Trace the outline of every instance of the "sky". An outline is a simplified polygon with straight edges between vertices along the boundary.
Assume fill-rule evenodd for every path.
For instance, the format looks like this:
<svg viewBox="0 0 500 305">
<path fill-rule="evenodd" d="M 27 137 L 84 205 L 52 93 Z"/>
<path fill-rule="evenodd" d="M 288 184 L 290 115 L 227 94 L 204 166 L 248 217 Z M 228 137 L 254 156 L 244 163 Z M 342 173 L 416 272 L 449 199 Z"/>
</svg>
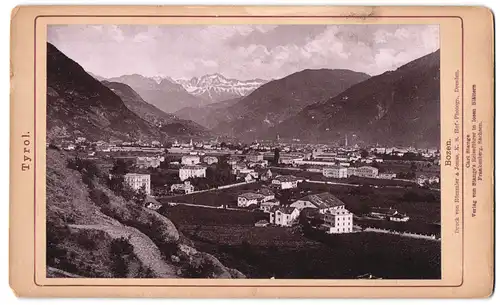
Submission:
<svg viewBox="0 0 500 305">
<path fill-rule="evenodd" d="M 48 27 L 48 41 L 69 57 L 79 63 L 85 70 L 106 78 L 136 73 L 146 76 L 167 76 L 175 79 L 197 77 L 207 74 L 219 73 L 227 77 L 243 80 L 259 78 L 267 80 L 277 79 L 305 69 L 347 69 L 372 75 L 377 75 L 435 51 L 439 48 L 439 25 L 219 25 L 107 25 L 52 25 Z"/>
</svg>

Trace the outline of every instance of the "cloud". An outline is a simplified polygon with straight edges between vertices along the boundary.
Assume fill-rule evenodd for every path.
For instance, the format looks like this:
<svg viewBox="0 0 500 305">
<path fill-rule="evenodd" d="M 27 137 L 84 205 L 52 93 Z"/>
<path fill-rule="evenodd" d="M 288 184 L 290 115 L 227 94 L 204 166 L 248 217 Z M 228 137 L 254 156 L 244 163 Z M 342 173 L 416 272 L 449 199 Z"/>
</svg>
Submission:
<svg viewBox="0 0 500 305">
<path fill-rule="evenodd" d="M 163 75 L 179 78 L 187 78 L 217 72 L 229 77 L 244 79 L 260 78 L 269 79 L 279 78 L 304 69 L 337 68 L 349 69 L 374 75 L 396 68 L 410 61 L 439 49 L 439 27 L 435 25 L 102 25 L 56 25 L 48 27 L 48 40 L 68 56 L 76 61 L 89 71 L 107 77 L 136 73 L 148 76 Z"/>
</svg>

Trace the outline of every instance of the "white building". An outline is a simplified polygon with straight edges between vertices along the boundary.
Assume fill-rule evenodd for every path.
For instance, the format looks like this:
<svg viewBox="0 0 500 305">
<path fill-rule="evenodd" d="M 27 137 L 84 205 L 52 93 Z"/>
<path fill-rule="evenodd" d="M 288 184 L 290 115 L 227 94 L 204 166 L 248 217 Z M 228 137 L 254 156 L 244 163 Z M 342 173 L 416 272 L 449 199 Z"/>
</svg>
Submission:
<svg viewBox="0 0 500 305">
<path fill-rule="evenodd" d="M 238 201 L 237 203 L 238 207 L 247 207 L 251 205 L 258 205 L 264 197 L 265 196 L 261 194 L 248 192 L 249 193 L 245 193 L 238 196 Z"/>
<path fill-rule="evenodd" d="M 218 163 L 218 158 L 214 156 L 205 156 L 203 159 L 204 162 L 209 165 L 216 163 Z"/>
<path fill-rule="evenodd" d="M 297 188 L 299 182 L 303 180 L 291 175 L 279 175 L 281 176 L 277 176 L 271 181 L 272 185 L 276 186 L 283 190 L 288 189 Z"/>
<path fill-rule="evenodd" d="M 186 165 L 195 165 L 200 163 L 200 157 L 196 155 L 184 155 L 186 156 L 182 156 L 181 163 L 181 164 Z"/>
<path fill-rule="evenodd" d="M 363 167 L 356 168 L 356 176 L 370 178 L 376 178 L 378 175 L 378 169 L 374 167 L 368 166 L 361 166 Z"/>
<path fill-rule="evenodd" d="M 191 178 L 199 177 L 202 178 L 206 177 L 206 167 L 198 165 L 186 165 L 179 169 L 179 177 L 181 181 Z"/>
<path fill-rule="evenodd" d="M 180 184 L 175 184 L 171 185 L 171 192 L 181 192 L 185 194 L 189 194 L 193 192 L 194 192 L 194 186 L 188 181 L 184 181 L 184 183 Z"/>
<path fill-rule="evenodd" d="M 280 208 L 273 209 L 270 213 L 270 224 L 274 224 L 279 226 L 290 227 L 300 214 L 300 212 L 298 209 L 291 207 L 278 207 Z"/>
<path fill-rule="evenodd" d="M 388 179 L 388 180 L 396 178 L 396 174 L 394 173 L 379 173 L 378 178 L 381 179 Z"/>
<path fill-rule="evenodd" d="M 350 233 L 353 231 L 353 214 L 346 209 L 342 206 L 341 208 L 331 211 L 330 211 L 324 215 L 324 224 L 328 229 L 327 233 L 331 234 L 335 234 Z"/>
<path fill-rule="evenodd" d="M 261 161 L 263 161 L 263 155 L 259 153 L 253 153 L 246 155 L 246 160 L 250 162 L 254 162 L 257 163 Z"/>
<path fill-rule="evenodd" d="M 151 184 L 150 176 L 151 175 L 147 174 L 129 173 L 124 176 L 124 180 L 133 190 L 137 191 L 143 187 L 144 186 L 146 194 L 150 194 L 151 193 L 150 182 Z"/>
<path fill-rule="evenodd" d="M 347 168 L 343 167 L 336 166 L 332 167 L 326 167 L 322 169 L 323 176 L 331 178 L 340 178 L 338 179 L 346 178 L 348 177 L 347 172 Z"/>
<path fill-rule="evenodd" d="M 300 210 L 307 208 L 313 208 L 317 209 L 322 214 L 324 214 L 345 208 L 345 204 L 339 199 L 333 195 L 328 192 L 322 192 L 324 193 L 315 194 L 306 196 L 296 201 L 289 206 L 294 207 Z"/>
</svg>

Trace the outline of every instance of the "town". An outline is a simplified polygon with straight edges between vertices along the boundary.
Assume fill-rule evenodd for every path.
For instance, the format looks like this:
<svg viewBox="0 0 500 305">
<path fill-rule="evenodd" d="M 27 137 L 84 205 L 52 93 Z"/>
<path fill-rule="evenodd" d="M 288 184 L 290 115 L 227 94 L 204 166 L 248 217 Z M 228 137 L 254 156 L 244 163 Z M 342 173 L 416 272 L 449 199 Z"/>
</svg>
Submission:
<svg viewBox="0 0 500 305">
<path fill-rule="evenodd" d="M 440 150 L 393 147 L 368 147 L 348 146 L 347 135 L 344 145 L 285 143 L 279 141 L 255 142 L 247 145 L 239 143 L 221 142 L 216 139 L 208 141 L 175 141 L 163 144 L 159 141 L 147 142 L 91 142 L 82 137 L 52 145 L 85 159 L 92 160 L 102 169 L 109 171 L 118 160 L 128 167 L 123 181 L 135 192 L 143 190 L 147 196 L 144 205 L 155 210 L 179 205 L 220 210 L 245 211 L 259 215 L 255 227 L 290 227 L 299 222 L 299 215 L 304 214 L 309 224 L 316 224 L 312 227 L 327 234 L 345 234 L 366 230 L 439 240 L 440 230 L 435 226 L 417 225 L 413 218 L 422 219 L 425 215 L 410 215 L 404 212 L 404 207 L 398 209 L 383 200 L 378 206 L 374 200 L 362 208 L 359 202 L 346 205 L 339 197 L 337 189 L 349 189 L 350 194 L 356 190 L 367 192 L 390 190 L 401 190 L 410 202 L 412 195 L 418 197 L 419 190 L 423 193 L 438 192 L 440 183 L 439 171 L 440 161 Z M 406 226 L 394 226 L 400 223 L 413 224 Z"/>
</svg>

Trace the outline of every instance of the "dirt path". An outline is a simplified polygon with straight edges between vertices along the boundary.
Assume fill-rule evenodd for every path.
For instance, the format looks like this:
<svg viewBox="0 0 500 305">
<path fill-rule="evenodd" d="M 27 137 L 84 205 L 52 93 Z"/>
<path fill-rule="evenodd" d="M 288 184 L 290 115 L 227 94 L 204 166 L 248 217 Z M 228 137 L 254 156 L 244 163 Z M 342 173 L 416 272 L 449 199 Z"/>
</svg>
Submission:
<svg viewBox="0 0 500 305">
<path fill-rule="evenodd" d="M 160 251 L 150 238 L 135 228 L 124 226 L 113 226 L 100 224 L 98 225 L 68 225 L 72 228 L 81 229 L 98 230 L 103 231 L 108 234 L 114 239 L 123 237 L 128 239 L 133 248 L 134 253 L 143 264 L 148 267 L 160 278 L 170 278 L 177 277 L 176 272 L 174 267 L 166 263 L 163 259 Z"/>
</svg>

